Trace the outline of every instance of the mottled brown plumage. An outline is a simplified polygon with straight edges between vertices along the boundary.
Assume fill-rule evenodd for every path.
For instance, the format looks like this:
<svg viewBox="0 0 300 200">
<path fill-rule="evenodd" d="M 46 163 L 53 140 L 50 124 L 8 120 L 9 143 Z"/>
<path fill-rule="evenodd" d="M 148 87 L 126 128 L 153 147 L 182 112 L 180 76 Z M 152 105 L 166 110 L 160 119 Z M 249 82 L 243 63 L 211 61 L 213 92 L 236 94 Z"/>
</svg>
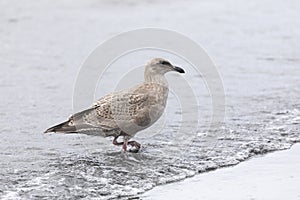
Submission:
<svg viewBox="0 0 300 200">
<path fill-rule="evenodd" d="M 132 88 L 112 93 L 100 98 L 91 108 L 75 114 L 70 117 L 68 121 L 52 127 L 44 132 L 82 133 L 87 134 L 100 135 L 105 137 L 110 136 L 115 136 L 113 144 L 118 145 L 123 145 L 123 149 L 126 151 L 127 143 L 139 149 L 140 145 L 134 141 L 127 141 L 138 132 L 150 126 L 158 120 L 163 113 L 165 108 L 168 95 L 168 83 L 164 76 L 165 73 L 171 71 L 177 71 L 181 73 L 184 73 L 183 69 L 174 66 L 164 59 L 156 58 L 150 61 L 146 66 L 144 75 L 145 79 L 144 83 L 136 86 Z M 118 136 L 124 136 L 124 142 L 117 142 Z"/>
</svg>

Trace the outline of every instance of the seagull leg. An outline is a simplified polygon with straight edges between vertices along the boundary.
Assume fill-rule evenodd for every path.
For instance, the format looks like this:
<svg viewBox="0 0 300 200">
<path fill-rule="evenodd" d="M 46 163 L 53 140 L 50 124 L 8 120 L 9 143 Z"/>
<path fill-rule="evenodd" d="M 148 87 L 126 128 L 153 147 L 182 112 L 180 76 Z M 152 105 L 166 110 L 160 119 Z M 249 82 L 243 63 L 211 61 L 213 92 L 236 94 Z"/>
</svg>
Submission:
<svg viewBox="0 0 300 200">
<path fill-rule="evenodd" d="M 131 152 L 138 152 L 141 147 L 141 146 L 138 142 L 134 141 L 127 141 L 131 138 L 127 135 L 124 135 L 123 134 L 124 138 L 123 142 L 118 142 L 117 140 L 119 136 L 115 136 L 112 143 L 115 145 L 123 145 L 123 151 L 126 152 L 127 150 L 127 145 L 130 145 L 135 147 L 137 149 Z"/>
<path fill-rule="evenodd" d="M 126 152 L 127 150 L 128 137 L 126 136 L 124 136 L 123 145 L 123 151 Z"/>
<path fill-rule="evenodd" d="M 115 136 L 113 142 L 114 145 L 123 145 L 123 142 L 118 142 L 117 140 L 119 136 Z"/>
<path fill-rule="evenodd" d="M 115 136 L 112 143 L 115 145 L 123 145 L 123 151 L 126 152 L 127 150 L 127 144 L 129 144 L 128 139 L 128 137 L 124 136 L 124 141 L 122 142 L 118 142 L 117 140 L 119 136 Z"/>
</svg>

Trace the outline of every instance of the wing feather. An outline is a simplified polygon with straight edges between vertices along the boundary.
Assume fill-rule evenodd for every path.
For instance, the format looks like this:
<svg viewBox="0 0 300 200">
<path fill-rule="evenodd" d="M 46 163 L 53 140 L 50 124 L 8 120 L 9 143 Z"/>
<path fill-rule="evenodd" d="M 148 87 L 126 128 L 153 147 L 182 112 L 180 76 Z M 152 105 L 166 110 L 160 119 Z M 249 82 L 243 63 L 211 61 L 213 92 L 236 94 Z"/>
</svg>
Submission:
<svg viewBox="0 0 300 200">
<path fill-rule="evenodd" d="M 97 117 L 97 125 L 105 129 L 115 129 L 119 128 L 118 124 L 124 122 L 130 122 L 130 120 L 134 120 L 135 117 L 139 115 L 147 103 L 148 95 L 147 93 L 136 93 L 136 89 L 132 91 L 123 91 L 107 95 L 95 102 L 94 107 Z"/>
</svg>

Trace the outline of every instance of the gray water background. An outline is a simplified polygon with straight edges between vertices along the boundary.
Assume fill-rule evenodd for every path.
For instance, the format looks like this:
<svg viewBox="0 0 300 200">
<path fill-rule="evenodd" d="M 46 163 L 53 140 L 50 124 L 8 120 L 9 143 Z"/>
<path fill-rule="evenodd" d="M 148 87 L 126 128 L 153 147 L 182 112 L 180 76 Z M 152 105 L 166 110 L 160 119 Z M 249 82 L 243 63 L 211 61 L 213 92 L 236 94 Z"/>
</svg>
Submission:
<svg viewBox="0 0 300 200">
<path fill-rule="evenodd" d="M 31 1 L 25 2 L 2 0 L 0 4 L 0 70 L 0 134 L 0 198 L 5 199 L 110 199 L 120 197 L 135 196 L 160 184 L 181 180 L 199 173 L 218 168 L 235 164 L 255 155 L 288 148 L 294 143 L 300 141 L 299 129 L 300 119 L 300 68 L 300 41 L 299 2 L 293 1 L 194 1 L 163 3 L 156 1 L 147 1 L 142 3 L 114 1 L 66 1 L 54 2 L 45 0 L 37 2 Z M 179 31 L 202 45 L 217 64 L 223 79 L 226 97 L 226 117 L 224 126 L 217 131 L 217 143 L 207 143 L 200 139 L 206 128 L 206 118 L 209 114 L 209 99 L 203 85 L 199 85 L 199 77 L 191 75 L 191 82 L 195 81 L 194 88 L 199 87 L 200 92 L 197 97 L 202 103 L 200 116 L 203 120 L 195 137 L 175 146 L 173 134 L 180 124 L 180 113 L 177 109 L 176 98 L 171 94 L 168 103 L 168 110 L 163 119 L 167 121 L 169 115 L 172 119 L 158 134 L 146 134 L 152 132 L 147 130 L 135 138 L 144 145 L 140 154 L 123 154 L 120 148 L 113 146 L 110 139 L 80 135 L 41 134 L 49 126 L 64 120 L 72 113 L 72 95 L 74 83 L 81 64 L 86 57 L 101 41 L 123 31 L 143 27 L 155 26 Z M 107 80 L 106 85 L 99 85 L 95 98 L 111 91 Z M 137 58 L 146 61 L 148 57 L 145 52 Z M 107 75 L 108 79 L 116 75 L 116 70 Z"/>
</svg>

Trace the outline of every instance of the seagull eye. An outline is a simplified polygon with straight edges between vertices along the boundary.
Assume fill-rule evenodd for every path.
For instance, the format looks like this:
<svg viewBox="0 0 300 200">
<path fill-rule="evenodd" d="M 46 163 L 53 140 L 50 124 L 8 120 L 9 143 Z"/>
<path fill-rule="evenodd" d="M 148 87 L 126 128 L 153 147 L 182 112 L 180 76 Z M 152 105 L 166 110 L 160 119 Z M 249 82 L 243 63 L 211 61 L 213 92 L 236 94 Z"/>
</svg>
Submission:
<svg viewBox="0 0 300 200">
<path fill-rule="evenodd" d="M 167 61 L 161 61 L 160 64 L 165 65 L 172 65 Z"/>
</svg>

